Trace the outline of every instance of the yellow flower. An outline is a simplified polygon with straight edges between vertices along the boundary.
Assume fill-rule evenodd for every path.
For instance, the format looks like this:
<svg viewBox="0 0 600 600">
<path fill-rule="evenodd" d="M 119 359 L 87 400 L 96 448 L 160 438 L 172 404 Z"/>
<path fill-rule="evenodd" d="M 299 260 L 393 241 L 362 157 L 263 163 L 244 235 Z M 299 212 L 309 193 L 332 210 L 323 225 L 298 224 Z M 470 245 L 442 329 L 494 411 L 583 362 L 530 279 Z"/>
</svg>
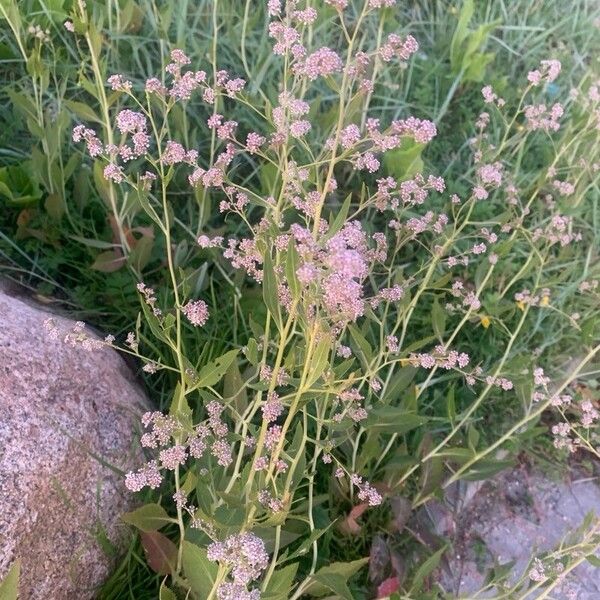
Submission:
<svg viewBox="0 0 600 600">
<path fill-rule="evenodd" d="M 525 305 L 525 303 L 521 301 L 516 302 L 516 303 L 518 307 L 521 311 L 524 311 Z"/>
<path fill-rule="evenodd" d="M 490 327 L 491 321 L 489 317 L 485 315 L 481 316 L 480 317 L 480 322 L 482 326 L 486 329 Z"/>
<path fill-rule="evenodd" d="M 550 300 L 548 296 L 543 296 L 540 302 L 540 306 L 548 306 L 550 302 Z"/>
</svg>

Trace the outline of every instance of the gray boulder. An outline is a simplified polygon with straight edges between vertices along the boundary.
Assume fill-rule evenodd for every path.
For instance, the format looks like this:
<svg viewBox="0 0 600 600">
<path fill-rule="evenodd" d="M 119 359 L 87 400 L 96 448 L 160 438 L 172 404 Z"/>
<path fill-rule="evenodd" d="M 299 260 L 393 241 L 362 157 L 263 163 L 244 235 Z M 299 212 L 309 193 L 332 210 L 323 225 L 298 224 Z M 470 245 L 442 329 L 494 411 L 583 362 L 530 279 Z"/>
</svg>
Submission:
<svg viewBox="0 0 600 600">
<path fill-rule="evenodd" d="M 451 551 L 446 553 L 444 563 L 438 574 L 438 582 L 451 598 L 499 598 L 499 590 L 493 584 L 485 588 L 486 577 L 491 568 L 505 564 L 509 570 L 508 583 L 514 585 L 522 576 L 527 584 L 509 597 L 532 600 L 541 594 L 548 583 L 558 581 L 549 597 L 559 600 L 596 600 L 600 598 L 600 569 L 580 556 L 579 564 L 571 571 L 561 576 L 558 559 L 545 560 L 537 565 L 530 562 L 531 558 L 547 552 L 553 554 L 565 541 L 567 549 L 570 534 L 574 534 L 587 517 L 592 518 L 571 543 L 579 543 L 586 533 L 595 531 L 586 545 L 587 552 L 598 554 L 600 539 L 600 487 L 598 477 L 591 477 L 575 469 L 555 478 L 524 465 L 519 468 L 506 471 L 485 482 L 461 482 L 448 489 L 444 502 L 433 502 L 419 514 L 422 526 L 451 542 Z M 538 589 L 532 589 L 538 583 Z"/>
<path fill-rule="evenodd" d="M 84 600 L 93 597 L 114 566 L 106 548 L 122 549 L 127 540 L 127 529 L 120 521 L 120 515 L 134 506 L 135 498 L 124 488 L 122 471 L 129 469 L 139 460 L 136 431 L 140 413 L 148 408 L 147 400 L 121 357 L 112 349 L 100 346 L 99 338 L 91 333 L 82 334 L 74 322 L 52 314 L 0 288 L 0 580 L 17 558 L 21 561 L 20 597 L 29 600 Z M 50 316 L 54 327 L 54 336 L 44 325 Z"/>
</svg>

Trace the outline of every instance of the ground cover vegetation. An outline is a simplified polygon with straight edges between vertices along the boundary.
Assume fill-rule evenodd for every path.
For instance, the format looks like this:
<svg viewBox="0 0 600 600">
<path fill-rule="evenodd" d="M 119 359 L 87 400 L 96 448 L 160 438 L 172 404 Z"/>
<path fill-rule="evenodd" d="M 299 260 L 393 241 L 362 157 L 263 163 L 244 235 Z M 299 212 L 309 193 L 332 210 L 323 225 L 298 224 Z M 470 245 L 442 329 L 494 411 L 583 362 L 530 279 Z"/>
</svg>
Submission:
<svg viewBox="0 0 600 600">
<path fill-rule="evenodd" d="M 146 464 L 122 477 L 142 508 L 122 517 L 135 533 L 126 556 L 115 556 L 115 573 L 99 593 L 100 598 L 296 599 L 302 597 L 443 598 L 432 576 L 452 544 L 434 535 L 424 538 L 406 526 L 410 515 L 461 482 L 485 479 L 524 461 L 558 473 L 574 461 L 592 474 L 598 453 L 599 238 L 600 10 L 595 3 L 526 0 L 477 2 L 367 0 L 269 1 L 0 0 L 0 202 L 0 258 L 3 275 L 21 282 L 41 301 L 60 307 L 81 321 L 67 332 L 48 320 L 48 333 L 90 352 L 107 345 L 120 349 L 140 375 L 157 410 L 143 416 L 139 431 Z M 525 597 L 540 589 L 546 596 L 565 584 L 565 574 L 600 546 L 598 522 L 591 517 L 562 550 L 532 559 L 531 569 L 517 581 L 500 564 L 488 579 L 501 598 Z M 103 342 L 89 336 L 91 330 L 102 331 Z"/>
</svg>

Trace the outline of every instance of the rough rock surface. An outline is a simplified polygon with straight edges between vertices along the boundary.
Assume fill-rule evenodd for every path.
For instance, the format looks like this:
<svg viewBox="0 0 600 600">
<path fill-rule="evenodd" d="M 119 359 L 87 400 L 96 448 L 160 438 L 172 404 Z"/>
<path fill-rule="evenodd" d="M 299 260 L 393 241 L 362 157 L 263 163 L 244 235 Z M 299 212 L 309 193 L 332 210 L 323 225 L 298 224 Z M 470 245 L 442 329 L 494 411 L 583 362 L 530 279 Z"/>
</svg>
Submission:
<svg viewBox="0 0 600 600">
<path fill-rule="evenodd" d="M 95 456 L 120 469 L 127 469 L 136 459 L 135 428 L 139 413 L 147 407 L 145 398 L 122 359 L 116 352 L 106 348 L 91 351 L 69 346 L 60 339 L 51 339 L 42 325 L 51 314 L 9 293 L 0 286 L 0 579 L 16 559 L 21 558 L 20 598 L 31 600 L 84 600 L 95 597 L 94 589 L 110 574 L 111 561 L 99 542 L 104 534 L 117 546 L 122 545 L 127 533 L 119 518 L 123 512 L 131 509 L 134 498 L 124 488 L 122 476 L 101 463 Z M 53 317 L 59 329 L 68 331 L 74 323 L 60 317 Z"/>
<path fill-rule="evenodd" d="M 600 478 L 573 471 L 556 480 L 525 466 L 499 474 L 489 482 L 464 482 L 450 490 L 444 503 L 434 503 L 427 508 L 427 516 L 435 533 L 451 541 L 452 546 L 438 579 L 442 587 L 455 598 L 492 598 L 497 596 L 499 590 L 492 588 L 481 594 L 488 571 L 495 566 L 514 562 L 509 579 L 513 584 L 528 570 L 530 558 L 544 552 L 557 550 L 563 539 L 579 527 L 588 513 L 595 513 L 594 523 L 600 543 Z M 559 600 L 600 600 L 600 569 L 584 561 L 564 578 L 564 582 L 553 589 L 549 597 Z M 532 600 L 544 591 L 543 587 L 535 591 L 519 591 L 512 597 Z M 525 576 L 531 587 L 534 583 Z"/>
</svg>

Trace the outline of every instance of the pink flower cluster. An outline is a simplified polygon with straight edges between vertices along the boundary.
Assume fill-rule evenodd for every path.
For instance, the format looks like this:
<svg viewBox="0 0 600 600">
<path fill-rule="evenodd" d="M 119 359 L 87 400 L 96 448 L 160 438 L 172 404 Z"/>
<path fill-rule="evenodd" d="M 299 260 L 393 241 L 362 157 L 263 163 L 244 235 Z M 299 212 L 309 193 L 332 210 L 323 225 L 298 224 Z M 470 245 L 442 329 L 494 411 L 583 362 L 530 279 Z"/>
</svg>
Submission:
<svg viewBox="0 0 600 600">
<path fill-rule="evenodd" d="M 399 198 L 405 206 L 411 206 L 422 205 L 428 197 L 431 190 L 441 193 L 445 190 L 445 183 L 442 177 L 437 177 L 430 174 L 426 180 L 421 174 L 417 174 L 411 179 L 401 182 L 399 189 Z M 392 208 L 395 208 L 393 201 Z"/>
<path fill-rule="evenodd" d="M 193 92 L 201 86 L 206 80 L 207 75 L 205 71 L 187 71 L 182 74 L 182 68 L 191 62 L 182 50 L 176 49 L 171 52 L 171 62 L 166 67 L 166 72 L 170 74 L 173 79 L 172 84 L 168 92 L 169 96 L 176 100 L 189 100 Z M 163 89 L 161 84 L 157 85 L 157 80 L 151 80 L 146 83 L 146 90 L 150 92 L 161 93 Z M 210 93 L 204 99 L 210 102 Z"/>
<path fill-rule="evenodd" d="M 202 300 L 195 301 L 190 301 L 180 309 L 190 322 L 190 323 L 196 327 L 204 326 L 207 321 L 209 316 L 207 304 Z"/>
<path fill-rule="evenodd" d="M 495 163 L 483 165 L 477 169 L 477 183 L 473 188 L 472 192 L 475 199 L 480 200 L 486 200 L 489 196 L 489 190 L 499 188 L 502 182 L 502 164 L 498 162 Z"/>
<path fill-rule="evenodd" d="M 228 574 L 232 581 L 225 581 L 219 585 L 217 596 L 219 600 L 258 600 L 260 596 L 260 590 L 247 591 L 247 585 L 258 579 L 269 564 L 269 557 L 263 541 L 251 532 L 231 535 L 221 542 L 212 542 L 207 549 L 207 556 L 208 560 L 219 563 L 229 569 Z"/>
<path fill-rule="evenodd" d="M 336 52 L 327 47 L 323 47 L 309 55 L 303 60 L 298 62 L 294 67 L 295 73 L 305 76 L 312 81 L 321 76 L 325 77 L 330 76 L 341 71 L 343 66 L 342 61 Z"/>
<path fill-rule="evenodd" d="M 412 137 L 415 142 L 424 144 L 430 142 L 437 134 L 437 130 L 436 125 L 432 121 L 419 119 L 414 117 L 409 117 L 406 119 L 393 121 L 391 125 L 392 131 L 398 135 Z"/>
<path fill-rule="evenodd" d="M 482 87 L 482 93 L 484 100 L 485 104 L 495 103 L 498 107 L 502 107 L 505 103 L 504 99 L 498 97 L 496 93 L 495 93 L 490 85 Z"/>
<path fill-rule="evenodd" d="M 278 418 L 284 411 L 284 407 L 277 393 L 273 391 L 268 394 L 266 401 L 261 408 L 264 420 L 270 423 L 275 422 Z"/>
<path fill-rule="evenodd" d="M 389 62 L 395 57 L 403 61 L 407 61 L 411 55 L 418 51 L 419 45 L 413 36 L 409 35 L 403 40 L 398 34 L 389 34 L 386 41 L 379 49 L 379 54 L 384 62 Z"/>
<path fill-rule="evenodd" d="M 348 4 L 348 0 L 325 0 L 325 3 L 331 6 L 332 6 L 338 10 L 341 11 L 347 8 Z"/>
<path fill-rule="evenodd" d="M 561 70 L 561 63 L 557 60 L 542 60 L 540 64 L 540 68 L 529 72 L 527 76 L 528 81 L 534 86 L 538 86 L 541 82 L 549 83 L 553 82 L 558 76 Z"/>
<path fill-rule="evenodd" d="M 257 494 L 258 502 L 273 513 L 277 513 L 282 511 L 284 507 L 284 504 L 282 500 L 273 496 L 268 490 L 262 490 Z"/>
<path fill-rule="evenodd" d="M 130 92 L 132 88 L 132 82 L 126 79 L 123 75 L 119 74 L 115 74 L 108 77 L 107 82 L 113 91 Z"/>
<path fill-rule="evenodd" d="M 537 306 L 541 305 L 543 301 L 546 302 L 549 298 L 551 293 L 549 288 L 543 288 L 539 294 L 533 294 L 530 290 L 525 288 L 519 292 L 515 293 L 514 297 L 515 301 L 524 305 L 533 306 Z M 536 384 L 540 383 L 536 379 Z"/>
<path fill-rule="evenodd" d="M 263 258 L 257 246 L 255 238 L 245 238 L 239 241 L 233 238 L 228 240 L 228 247 L 223 253 L 224 258 L 228 259 L 234 268 L 245 270 L 247 274 L 258 282 L 262 282 L 263 277 L 263 273 L 260 268 L 263 262 Z"/>
<path fill-rule="evenodd" d="M 75 348 L 77 347 L 87 351 L 101 350 L 104 346 L 112 344 L 114 340 L 114 336 L 109 336 L 103 341 L 96 338 L 92 335 L 87 333 L 85 329 L 85 323 L 81 321 L 77 321 L 70 329 L 65 332 L 60 330 L 56 322 L 53 318 L 49 318 L 44 321 L 43 326 L 50 339 L 57 339 L 62 338 L 63 343 Z"/>
<path fill-rule="evenodd" d="M 102 154 L 104 150 L 103 145 L 97 137 L 94 130 L 87 128 L 83 125 L 78 125 L 74 127 L 72 134 L 72 139 L 76 144 L 82 140 L 86 142 L 87 150 L 91 157 L 96 157 Z"/>
<path fill-rule="evenodd" d="M 566 181 L 554 180 L 552 183 L 553 187 L 562 195 L 567 196 L 573 194 L 575 190 L 575 186 L 571 183 Z"/>
<path fill-rule="evenodd" d="M 207 424 L 198 424 L 191 433 L 186 433 L 181 425 L 172 417 L 157 411 L 145 413 L 142 417 L 142 423 L 148 431 L 142 435 L 141 442 L 143 447 L 159 450 L 158 460 L 152 460 L 137 471 L 126 473 L 125 486 L 130 490 L 136 492 L 147 486 L 153 489 L 157 488 L 161 485 L 163 478 L 161 470 L 174 470 L 180 466 L 184 465 L 189 457 L 200 459 L 210 447 L 210 452 L 220 466 L 227 467 L 233 462 L 231 445 L 225 439 L 228 433 L 228 426 L 219 418 L 225 407 L 213 400 L 207 406 L 208 419 Z M 175 442 L 176 436 L 183 437 L 184 443 Z"/>
<path fill-rule="evenodd" d="M 418 235 L 428 231 L 432 231 L 438 235 L 442 233 L 445 226 L 449 223 L 449 217 L 445 214 L 436 215 L 433 211 L 428 211 L 421 217 L 412 217 L 403 225 L 395 220 L 391 220 L 389 223 L 390 228 L 400 231 L 407 231 L 411 237 L 415 237 Z"/>
<path fill-rule="evenodd" d="M 301 118 L 307 114 L 310 108 L 307 102 L 293 98 L 288 92 L 282 92 L 279 96 L 279 105 L 273 109 L 272 116 L 275 127 L 275 132 L 271 138 L 271 145 L 279 145 L 285 143 L 289 135 L 295 138 L 299 138 L 305 135 L 311 129 L 311 125 L 309 121 Z"/>
<path fill-rule="evenodd" d="M 121 164 L 146 155 L 150 148 L 151 139 L 147 132 L 147 121 L 144 114 L 124 108 L 116 116 L 116 128 L 127 139 L 119 145 L 111 144 L 104 147 L 97 137 L 94 131 L 81 125 L 76 126 L 73 131 L 74 142 L 85 141 L 91 157 L 95 157 L 106 154 L 110 162 L 104 169 L 104 178 L 118 184 L 126 180 L 126 174 Z M 168 96 L 175 100 L 189 100 L 193 92 L 200 87 L 204 88 L 203 99 L 209 103 L 213 103 L 218 93 L 233 97 L 245 87 L 245 80 L 238 78 L 231 78 L 225 70 L 216 72 L 213 86 L 207 85 L 205 71 L 182 71 L 183 67 L 190 63 L 190 59 L 179 49 L 171 51 L 171 62 L 165 68 L 172 78 L 172 84 L 170 88 L 165 87 L 160 80 L 153 78 L 146 80 L 145 92 L 163 97 Z M 220 187 L 224 181 L 224 171 L 233 159 L 235 152 L 234 144 L 228 144 L 223 152 L 218 155 L 212 167 L 206 170 L 197 166 L 198 154 L 197 150 L 187 150 L 178 142 L 169 139 L 159 158 L 163 164 L 171 167 L 184 162 L 196 168 L 188 179 L 193 186 L 201 183 L 206 187 Z M 217 129 L 218 138 L 226 140 L 233 138 L 237 123 L 233 121 L 221 122 L 221 115 L 216 115 L 209 121 L 209 125 Z M 107 80 L 112 89 L 131 94 L 132 84 L 121 75 L 117 74 L 112 76 Z M 248 134 L 248 149 L 255 152 L 265 139 L 255 134 Z M 150 189 L 151 183 L 156 177 L 155 173 L 148 171 L 140 178 L 141 188 Z M 126 143 L 130 137 L 131 144 Z"/>
<path fill-rule="evenodd" d="M 142 296 L 145 303 L 152 309 L 154 316 L 161 316 L 162 312 L 159 307 L 156 306 L 157 300 L 156 295 L 154 289 L 147 286 L 142 282 L 141 282 L 136 285 L 138 291 Z"/>
<path fill-rule="evenodd" d="M 367 236 L 359 221 L 352 221 L 345 224 L 340 231 L 323 239 L 314 239 L 312 234 L 308 229 L 298 224 L 291 225 L 289 234 L 284 234 L 278 242 L 286 247 L 291 238 L 295 244 L 300 260 L 296 275 L 307 297 L 309 304 L 322 307 L 333 321 L 338 323 L 343 322 L 354 321 L 365 312 L 362 283 L 368 275 L 370 263 L 385 261 L 387 246 L 380 233 L 372 236 L 376 243 L 376 249 L 369 248 Z"/>
<path fill-rule="evenodd" d="M 576 232 L 572 230 L 573 221 L 572 217 L 559 214 L 554 214 L 551 218 L 549 223 L 543 228 L 536 228 L 533 232 L 532 237 L 533 241 L 544 240 L 553 244 L 558 243 L 563 247 L 573 242 L 577 242 L 581 240 L 582 236 L 580 232 Z"/>
<path fill-rule="evenodd" d="M 428 369 L 436 367 L 440 367 L 447 370 L 460 368 L 459 369 L 465 368 L 469 363 L 470 359 L 468 354 L 446 349 L 443 345 L 439 345 L 434 348 L 433 353 L 427 353 L 411 354 L 409 359 L 413 365 Z"/>
<path fill-rule="evenodd" d="M 338 398 L 342 403 L 342 411 L 333 415 L 333 420 L 336 422 L 341 422 L 343 418 L 347 416 L 357 423 L 367 418 L 368 415 L 366 410 L 361 403 L 364 398 L 357 388 L 350 388 L 340 393 Z"/>
<path fill-rule="evenodd" d="M 370 9 L 376 9 L 395 6 L 394 5 L 396 4 L 396 0 L 369 0 L 369 1 L 368 5 Z"/>
<path fill-rule="evenodd" d="M 559 103 L 555 103 L 549 110 L 545 104 L 535 105 L 529 105 L 525 107 L 524 112 L 527 127 L 532 130 L 542 130 L 547 132 L 554 131 L 558 131 L 560 127 L 559 119 L 564 113 L 563 106 Z"/>
<path fill-rule="evenodd" d="M 351 474 L 350 480 L 353 485 L 359 489 L 358 497 L 362 502 L 367 502 L 369 506 L 376 506 L 382 503 L 383 499 L 380 493 L 370 484 L 357 474 Z"/>
</svg>

